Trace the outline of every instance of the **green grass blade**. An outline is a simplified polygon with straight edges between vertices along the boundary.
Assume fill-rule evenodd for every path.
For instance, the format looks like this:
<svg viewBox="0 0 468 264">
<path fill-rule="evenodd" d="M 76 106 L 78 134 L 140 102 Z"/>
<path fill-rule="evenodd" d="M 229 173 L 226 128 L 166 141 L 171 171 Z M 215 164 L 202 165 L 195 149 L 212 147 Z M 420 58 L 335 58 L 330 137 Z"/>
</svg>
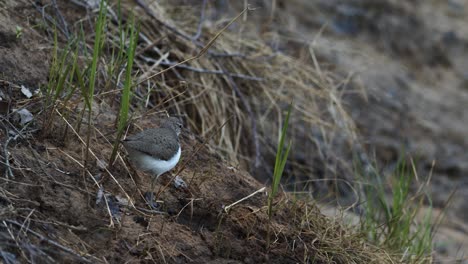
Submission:
<svg viewBox="0 0 468 264">
<path fill-rule="evenodd" d="M 91 117 L 92 115 L 92 109 L 96 79 L 97 71 L 97 67 L 99 59 L 100 52 L 103 46 L 104 42 L 103 36 L 105 36 L 104 29 L 106 22 L 107 10 L 106 5 L 107 5 L 105 0 L 100 1 L 100 8 L 97 22 L 95 28 L 95 40 L 93 50 L 92 62 L 91 64 L 88 93 L 88 97 L 89 102 L 88 109 L 88 129 L 86 137 L 86 153 L 84 159 L 83 176 L 86 172 L 88 162 L 88 158 L 90 150 L 90 142 L 92 127 L 93 126 Z"/>
<path fill-rule="evenodd" d="M 273 199 L 277 193 L 285 165 L 286 165 L 287 160 L 292 144 L 290 141 L 285 151 L 283 151 L 285 147 L 284 143 L 288 128 L 290 115 L 292 110 L 293 102 L 289 106 L 287 114 L 282 128 L 278 145 L 277 152 L 275 160 L 273 178 L 271 190 L 268 197 L 267 202 L 267 212 L 269 220 L 271 221 L 273 209 Z M 268 225 L 267 232 L 266 245 L 268 249 L 270 245 L 270 225 Z"/>
<path fill-rule="evenodd" d="M 98 63 L 100 51 L 102 47 L 103 43 L 103 35 L 104 27 L 106 23 L 106 0 L 101 0 L 99 14 L 95 29 L 95 41 L 93 49 L 92 62 L 90 72 L 89 85 L 88 94 L 88 98 L 90 102 L 89 109 L 91 112 L 91 107 L 92 105 L 95 87 L 95 83 Z"/>
<path fill-rule="evenodd" d="M 130 25 L 130 37 L 129 45 L 127 49 L 127 63 L 125 79 L 119 114 L 118 119 L 118 128 L 116 140 L 113 149 L 110 160 L 110 164 L 113 163 L 117 154 L 118 146 L 128 122 L 128 114 L 129 110 L 131 93 L 131 89 L 133 84 L 132 72 L 135 53 L 138 40 L 138 35 L 139 29 L 135 25 L 135 19 L 133 15 Z"/>
<path fill-rule="evenodd" d="M 277 151 L 275 163 L 273 176 L 272 191 L 272 196 L 276 195 L 283 171 L 280 168 L 283 160 L 287 159 L 287 155 L 283 156 L 284 141 L 287 133 L 289 122 L 290 115 L 292 110 L 292 104 L 293 106 L 292 102 L 289 106 L 288 110 L 281 133 Z"/>
</svg>

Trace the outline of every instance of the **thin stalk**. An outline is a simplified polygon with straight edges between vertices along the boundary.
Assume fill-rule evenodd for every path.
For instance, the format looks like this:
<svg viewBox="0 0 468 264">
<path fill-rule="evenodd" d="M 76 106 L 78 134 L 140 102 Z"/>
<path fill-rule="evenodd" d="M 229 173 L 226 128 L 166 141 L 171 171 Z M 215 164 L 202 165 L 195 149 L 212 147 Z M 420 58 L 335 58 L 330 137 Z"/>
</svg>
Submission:
<svg viewBox="0 0 468 264">
<path fill-rule="evenodd" d="M 88 128 L 86 140 L 86 152 L 85 156 L 83 172 L 87 171 L 87 166 L 89 154 L 90 139 L 91 135 L 92 127 L 93 126 L 91 117 L 92 115 L 92 108 L 95 86 L 97 68 L 99 57 L 100 51 L 102 47 L 103 43 L 104 28 L 106 23 L 106 1 L 102 0 L 100 3 L 100 7 L 99 14 L 95 29 L 95 40 L 94 44 L 92 62 L 90 71 L 89 86 L 87 95 L 89 104 L 88 105 Z"/>
<path fill-rule="evenodd" d="M 132 71 L 134 58 L 138 39 L 138 29 L 135 25 L 135 19 L 133 15 L 130 25 L 130 42 L 127 51 L 127 62 L 125 82 L 124 84 L 119 115 L 118 120 L 118 131 L 115 143 L 114 144 L 109 164 L 113 164 L 116 157 L 119 144 L 124 132 L 128 122 L 128 115 L 130 103 L 131 94 L 131 90 L 133 83 Z"/>
<path fill-rule="evenodd" d="M 271 247 L 270 246 L 270 229 L 271 221 L 273 213 L 273 200 L 277 193 L 281 180 L 286 162 L 291 148 L 292 143 L 290 140 L 284 152 L 283 151 L 285 147 L 285 138 L 287 133 L 289 122 L 290 115 L 292 110 L 293 102 L 289 106 L 287 114 L 280 136 L 275 162 L 274 168 L 273 179 L 271 190 L 268 197 L 268 218 L 270 223 L 267 228 L 267 248 Z"/>
</svg>

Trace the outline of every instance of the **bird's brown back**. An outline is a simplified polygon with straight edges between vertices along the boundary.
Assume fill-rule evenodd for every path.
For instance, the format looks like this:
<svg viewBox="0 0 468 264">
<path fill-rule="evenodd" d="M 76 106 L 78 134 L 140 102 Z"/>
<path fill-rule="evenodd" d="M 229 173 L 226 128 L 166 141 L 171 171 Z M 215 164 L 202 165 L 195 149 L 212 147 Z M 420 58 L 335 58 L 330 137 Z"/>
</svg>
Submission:
<svg viewBox="0 0 468 264">
<path fill-rule="evenodd" d="M 141 132 L 135 135 L 129 137 L 123 141 L 124 146 L 151 156 L 157 159 L 164 160 L 168 160 L 172 158 L 177 152 L 179 148 L 179 140 L 177 135 L 175 131 L 171 129 L 167 128 L 156 128 L 154 129 L 149 129 Z"/>
</svg>

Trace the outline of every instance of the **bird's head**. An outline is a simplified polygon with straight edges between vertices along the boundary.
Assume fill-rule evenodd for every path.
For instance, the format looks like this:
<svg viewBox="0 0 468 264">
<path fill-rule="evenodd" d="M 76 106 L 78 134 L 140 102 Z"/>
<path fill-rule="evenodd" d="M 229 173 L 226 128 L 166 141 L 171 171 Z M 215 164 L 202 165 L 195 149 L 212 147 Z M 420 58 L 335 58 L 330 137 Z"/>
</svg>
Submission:
<svg viewBox="0 0 468 264">
<path fill-rule="evenodd" d="M 169 128 L 175 131 L 178 136 L 180 134 L 182 130 L 183 124 L 182 120 L 177 117 L 169 117 L 162 122 L 160 127 L 165 128 Z"/>
</svg>

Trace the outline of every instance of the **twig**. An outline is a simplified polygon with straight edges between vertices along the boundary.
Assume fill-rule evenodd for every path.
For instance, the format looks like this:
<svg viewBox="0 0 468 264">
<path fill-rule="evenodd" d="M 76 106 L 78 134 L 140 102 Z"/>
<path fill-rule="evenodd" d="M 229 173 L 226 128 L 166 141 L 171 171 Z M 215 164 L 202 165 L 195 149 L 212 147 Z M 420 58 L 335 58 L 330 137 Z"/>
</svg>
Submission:
<svg viewBox="0 0 468 264">
<path fill-rule="evenodd" d="M 154 45 L 151 48 L 160 56 L 163 61 L 168 61 L 167 57 L 164 56 L 166 55 Z M 152 44 L 149 39 L 149 38 L 144 35 L 144 34 L 140 32 L 139 35 L 139 37 L 143 39 L 147 44 L 152 45 Z M 175 69 L 172 70 L 178 79 L 183 80 L 185 80 L 184 79 L 180 73 Z M 169 54 L 168 52 L 167 54 Z"/>
<path fill-rule="evenodd" d="M 201 35 L 202 27 L 205 16 L 205 10 L 207 2 L 207 0 L 203 0 L 202 6 L 201 8 L 201 12 L 200 19 L 196 34 L 192 37 L 192 40 L 196 41 Z"/>
<path fill-rule="evenodd" d="M 247 59 L 251 56 L 241 53 L 224 53 L 210 52 L 209 54 L 214 57 L 239 57 L 245 59 Z"/>
<path fill-rule="evenodd" d="M 8 138 L 5 143 L 4 147 L 4 151 L 5 161 L 6 171 L 5 175 L 8 180 L 9 176 L 10 178 L 15 179 L 15 177 L 12 171 L 9 160 L 9 156 L 8 147 L 9 143 L 12 139 L 15 140 L 17 139 L 18 135 L 17 135 L 13 137 L 8 137 Z"/>
<path fill-rule="evenodd" d="M 70 0 L 70 2 L 74 4 L 87 9 L 88 8 L 89 8 L 88 4 L 87 4 L 88 2 L 83 3 L 77 0 Z"/>
<path fill-rule="evenodd" d="M 70 248 L 67 247 L 60 244 L 59 243 L 47 238 L 40 234 L 32 230 L 27 227 L 25 227 L 19 223 L 15 221 L 9 220 L 4 220 L 4 222 L 6 222 L 16 226 L 22 229 L 23 229 L 39 238 L 43 241 L 44 241 L 74 256 L 87 263 L 93 263 L 93 262 L 86 258 L 82 256 L 81 255 Z"/>
<path fill-rule="evenodd" d="M 246 101 L 244 96 L 237 85 L 232 78 L 228 74 L 227 79 L 228 81 L 243 105 L 248 114 L 251 121 L 252 129 L 251 133 L 252 133 L 254 143 L 255 153 L 255 158 L 253 162 L 253 168 L 255 169 L 259 167 L 260 165 L 260 160 L 261 156 L 260 151 L 260 145 L 258 136 L 257 131 L 257 122 L 254 115 L 250 105 Z M 226 72 L 224 68 L 219 63 L 218 66 L 223 70 L 221 71 Z"/>
<path fill-rule="evenodd" d="M 62 24 L 63 25 L 64 33 L 67 39 L 71 38 L 70 37 L 70 36 L 67 23 L 66 22 L 60 11 L 56 2 L 56 0 L 52 0 L 52 5 L 55 10 L 57 18 L 58 17 Z"/>
<path fill-rule="evenodd" d="M 5 260 L 5 264 L 16 263 L 17 263 L 16 258 L 14 255 L 6 251 L 0 250 L 0 255 L 2 258 L 4 262 Z"/>
<path fill-rule="evenodd" d="M 135 55 L 135 57 L 138 57 L 147 51 L 155 46 L 162 40 L 165 38 L 166 38 L 166 36 L 162 36 L 160 37 L 154 41 L 150 43 L 145 47 L 138 51 Z"/>
<path fill-rule="evenodd" d="M 135 207 L 134 209 L 138 212 L 142 212 L 151 214 L 154 215 L 152 214 L 169 215 L 165 212 L 154 210 L 147 209 L 139 207 Z"/>
<path fill-rule="evenodd" d="M 10 131 L 8 130 L 7 126 L 2 123 L 4 122 L 0 122 L 3 126 L 5 130 L 6 135 L 8 138 L 5 143 L 4 149 L 3 150 L 5 154 L 5 166 L 7 167 L 5 175 L 7 179 L 9 175 L 13 179 L 15 178 L 11 169 L 10 160 L 8 152 L 8 145 L 12 139 L 15 140 L 19 137 L 22 139 L 27 140 L 26 136 L 22 134 L 29 126 L 32 122 L 27 123 L 24 127 L 19 130 L 8 120 L 8 116 L 5 118 L 1 118 L 1 121 L 5 121 L 15 132 L 17 134 L 13 137 L 8 136 L 9 134 Z M 32 130 L 28 130 L 29 133 Z"/>
<path fill-rule="evenodd" d="M 177 68 L 188 70 L 199 73 L 213 74 L 222 75 L 228 75 L 232 77 L 237 78 L 254 81 L 258 81 L 260 82 L 264 81 L 264 79 L 260 77 L 246 75 L 242 74 L 227 72 L 222 71 L 218 70 L 212 70 L 200 68 L 196 68 L 191 66 L 185 65 L 181 65 L 177 63 L 173 62 L 165 62 L 157 60 L 157 61 L 151 58 L 149 58 L 143 57 L 144 60 L 154 62 L 164 66 L 175 66 Z"/>
<path fill-rule="evenodd" d="M 266 188 L 267 187 L 262 187 L 262 188 L 241 199 L 229 205 L 224 207 L 224 211 L 227 213 L 228 213 L 230 208 L 248 199 L 252 197 L 258 193 L 260 192 L 264 192 Z"/>
<path fill-rule="evenodd" d="M 37 11 L 41 13 L 43 20 L 47 20 L 48 21 L 58 28 L 67 38 L 68 40 L 69 36 L 65 29 L 63 28 L 57 23 L 55 21 L 50 15 L 45 12 L 45 7 L 46 9 L 48 5 L 45 5 L 41 7 L 35 3 L 38 1 L 34 1 L 30 0 L 31 4 L 37 9 Z"/>
<path fill-rule="evenodd" d="M 190 201 L 181 208 L 180 210 L 174 218 L 176 221 L 180 215 L 184 210 L 186 207 L 190 205 L 193 213 L 193 207 L 194 201 L 199 201 L 204 199 L 201 198 L 190 198 Z M 192 216 L 191 217 L 192 219 Z"/>
<path fill-rule="evenodd" d="M 153 10 L 142 0 L 136 0 L 137 4 L 141 6 L 146 12 L 149 15 L 155 19 L 162 25 L 177 35 L 187 40 L 192 40 L 192 38 L 186 34 L 182 32 L 160 20 Z M 203 46 L 200 42 L 196 41 L 194 41 L 197 45 L 202 46 Z"/>
<path fill-rule="evenodd" d="M 6 227 L 7 231 L 11 238 L 13 240 L 17 247 L 21 249 L 20 252 L 24 259 L 28 259 L 23 249 L 19 244 L 19 242 L 15 237 L 12 231 L 10 225 L 9 227 L 4 219 L 3 222 L 2 220 L 3 224 Z"/>
<path fill-rule="evenodd" d="M 158 242 L 158 249 L 159 253 L 161 256 L 164 264 L 167 264 L 167 261 L 166 260 L 160 244 Z"/>
<path fill-rule="evenodd" d="M 8 146 L 11 140 L 15 140 L 19 137 L 26 139 L 22 134 L 22 132 L 28 128 L 31 123 L 31 122 L 26 124 L 21 130 L 19 130 L 12 125 L 6 118 L 2 118 L 2 121 L 5 121 L 11 126 L 16 133 L 17 134 L 13 137 L 9 136 L 9 131 L 6 125 L 4 125 L 1 121 L 1 123 L 4 127 L 6 135 L 8 138 L 5 143 L 3 151 L 4 151 L 5 161 L 5 166 L 7 167 L 6 172 L 6 177 L 7 179 L 9 175 L 13 180 L 15 178 L 10 165 L 9 158 Z"/>
<path fill-rule="evenodd" d="M 193 60 L 195 60 L 203 56 L 219 37 L 227 28 L 239 18 L 246 12 L 250 10 L 249 7 L 247 7 L 228 23 L 202 48 L 198 54 L 194 56 L 176 64 L 167 68 L 144 79 L 137 82 L 136 85 L 138 85 L 147 80 L 155 77 L 165 72 L 174 68 L 179 65 L 184 64 Z M 138 3 L 141 3 L 141 0 L 137 0 Z"/>
<path fill-rule="evenodd" d="M 200 42 L 194 37 L 198 35 L 191 37 L 187 34 L 178 30 L 178 29 L 169 25 L 163 21 L 161 21 L 158 17 L 151 9 L 143 0 L 136 0 L 137 4 L 141 6 L 148 14 L 149 15 L 154 18 L 162 25 L 169 30 L 180 37 L 186 40 L 191 41 L 197 46 L 203 48 L 204 44 Z M 240 53 L 219 53 L 211 51 L 208 51 L 208 54 L 217 57 L 235 57 L 248 58 L 248 56 L 244 54 Z M 254 10 L 253 8 L 247 7 L 248 11 Z M 200 23 L 199 28 L 201 28 L 201 22 Z M 202 18 L 204 14 L 201 14 Z M 201 21 L 203 20 L 201 18 L 200 21 Z M 231 24 L 230 22 L 228 26 Z"/>
</svg>

